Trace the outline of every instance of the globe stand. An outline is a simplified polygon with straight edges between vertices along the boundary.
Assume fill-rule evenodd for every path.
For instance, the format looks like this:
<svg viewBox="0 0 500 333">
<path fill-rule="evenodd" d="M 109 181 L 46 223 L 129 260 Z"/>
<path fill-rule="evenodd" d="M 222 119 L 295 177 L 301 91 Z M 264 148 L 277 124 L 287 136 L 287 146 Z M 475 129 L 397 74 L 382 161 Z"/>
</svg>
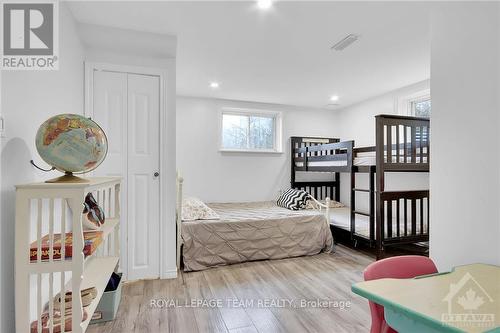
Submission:
<svg viewBox="0 0 500 333">
<path fill-rule="evenodd" d="M 75 176 L 72 172 L 65 172 L 65 175 L 52 179 L 45 181 L 47 183 L 88 183 L 91 181 L 90 180 L 83 178 Z"/>
</svg>

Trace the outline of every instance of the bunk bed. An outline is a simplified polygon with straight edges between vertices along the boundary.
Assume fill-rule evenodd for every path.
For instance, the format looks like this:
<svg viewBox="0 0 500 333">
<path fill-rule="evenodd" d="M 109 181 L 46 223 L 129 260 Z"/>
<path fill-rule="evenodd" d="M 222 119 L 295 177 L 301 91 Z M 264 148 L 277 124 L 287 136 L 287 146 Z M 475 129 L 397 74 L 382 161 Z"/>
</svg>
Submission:
<svg viewBox="0 0 500 333">
<path fill-rule="evenodd" d="M 354 141 L 342 141 L 336 138 L 291 137 L 291 187 L 306 190 L 310 195 L 319 200 L 329 197 L 340 202 L 340 173 L 350 173 L 350 207 L 331 209 L 330 214 L 334 238 L 347 235 L 356 246 L 360 241 L 366 243 L 376 251 L 377 257 L 381 256 L 385 247 L 395 245 L 420 243 L 428 241 L 429 219 L 429 190 L 386 190 L 387 173 L 402 172 L 410 173 L 419 172 L 429 172 L 430 153 L 429 149 L 430 137 L 430 119 L 395 115 L 377 115 L 375 120 L 376 145 L 372 147 L 354 147 Z M 368 194 L 368 212 L 356 208 L 356 195 L 362 191 Z M 330 179 L 321 181 L 305 180 L 303 176 L 318 172 L 330 174 Z M 368 188 L 357 187 L 356 178 L 357 173 L 368 173 Z M 297 179 L 297 175 L 302 173 L 302 179 Z"/>
</svg>

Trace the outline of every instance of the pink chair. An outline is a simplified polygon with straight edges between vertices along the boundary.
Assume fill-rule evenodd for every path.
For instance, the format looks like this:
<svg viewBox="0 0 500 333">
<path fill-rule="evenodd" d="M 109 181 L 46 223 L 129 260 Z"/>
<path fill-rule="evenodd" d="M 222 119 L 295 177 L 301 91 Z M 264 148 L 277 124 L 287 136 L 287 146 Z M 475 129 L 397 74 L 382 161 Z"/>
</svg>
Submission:
<svg viewBox="0 0 500 333">
<path fill-rule="evenodd" d="M 384 278 L 393 278 L 402 279 L 413 278 L 417 276 L 438 273 L 437 269 L 433 261 L 428 257 L 412 255 L 402 256 L 392 257 L 377 261 L 369 265 L 364 272 L 364 280 L 366 281 Z M 384 316 L 384 307 L 370 301 L 369 303 L 372 319 L 372 323 L 370 333 L 398 333 L 386 323 Z"/>
</svg>

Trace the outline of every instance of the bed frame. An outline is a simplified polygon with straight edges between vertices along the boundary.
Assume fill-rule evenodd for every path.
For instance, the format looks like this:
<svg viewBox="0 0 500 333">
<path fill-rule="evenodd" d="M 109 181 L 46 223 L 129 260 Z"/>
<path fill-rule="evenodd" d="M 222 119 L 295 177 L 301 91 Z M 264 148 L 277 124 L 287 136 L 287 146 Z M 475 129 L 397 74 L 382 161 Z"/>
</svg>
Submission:
<svg viewBox="0 0 500 333">
<path fill-rule="evenodd" d="M 359 241 L 366 242 L 376 250 L 377 257 L 381 257 L 385 247 L 393 245 L 423 242 L 428 241 L 429 219 L 429 190 L 385 191 L 386 172 L 429 172 L 430 152 L 430 119 L 414 117 L 390 115 L 377 115 L 375 119 L 376 145 L 372 147 L 354 148 L 354 141 L 344 141 L 334 138 L 291 137 L 291 187 L 305 190 L 318 200 L 330 196 L 340 201 L 340 182 L 339 173 L 343 172 L 350 173 L 350 187 L 351 191 L 350 202 L 351 213 L 349 234 L 355 245 Z M 334 180 L 326 182 L 296 182 L 296 171 L 309 172 L 329 172 L 335 175 Z M 367 192 L 369 196 L 369 212 L 356 211 L 356 192 Z M 369 217 L 369 237 L 356 232 L 356 218 L 359 214 Z M 367 153 L 376 153 L 376 165 L 357 166 L 355 162 L 357 157 Z M 369 189 L 356 188 L 356 173 L 369 173 Z M 332 226 L 335 232 L 346 232 L 343 228 Z M 331 164 L 324 163 L 326 161 L 336 161 Z M 397 222 L 394 229 L 392 221 Z M 323 161 L 324 165 L 317 164 Z"/>
</svg>

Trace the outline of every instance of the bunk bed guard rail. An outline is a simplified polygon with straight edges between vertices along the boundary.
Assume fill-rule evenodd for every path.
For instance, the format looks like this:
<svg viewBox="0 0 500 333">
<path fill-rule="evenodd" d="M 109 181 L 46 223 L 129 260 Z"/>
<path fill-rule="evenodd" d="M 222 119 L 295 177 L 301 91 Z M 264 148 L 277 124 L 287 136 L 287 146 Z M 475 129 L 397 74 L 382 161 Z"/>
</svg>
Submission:
<svg viewBox="0 0 500 333">
<path fill-rule="evenodd" d="M 400 171 L 405 172 L 411 171 L 412 172 L 428 172 L 430 159 L 430 123 L 429 119 L 425 118 L 390 115 L 378 115 L 376 118 L 376 143 L 377 171 L 384 172 L 396 172 Z"/>
<path fill-rule="evenodd" d="M 352 165 L 352 153 L 354 141 L 348 141 L 340 142 L 340 139 L 332 138 L 318 138 L 292 137 L 292 171 L 320 172 L 350 172 Z"/>
</svg>

